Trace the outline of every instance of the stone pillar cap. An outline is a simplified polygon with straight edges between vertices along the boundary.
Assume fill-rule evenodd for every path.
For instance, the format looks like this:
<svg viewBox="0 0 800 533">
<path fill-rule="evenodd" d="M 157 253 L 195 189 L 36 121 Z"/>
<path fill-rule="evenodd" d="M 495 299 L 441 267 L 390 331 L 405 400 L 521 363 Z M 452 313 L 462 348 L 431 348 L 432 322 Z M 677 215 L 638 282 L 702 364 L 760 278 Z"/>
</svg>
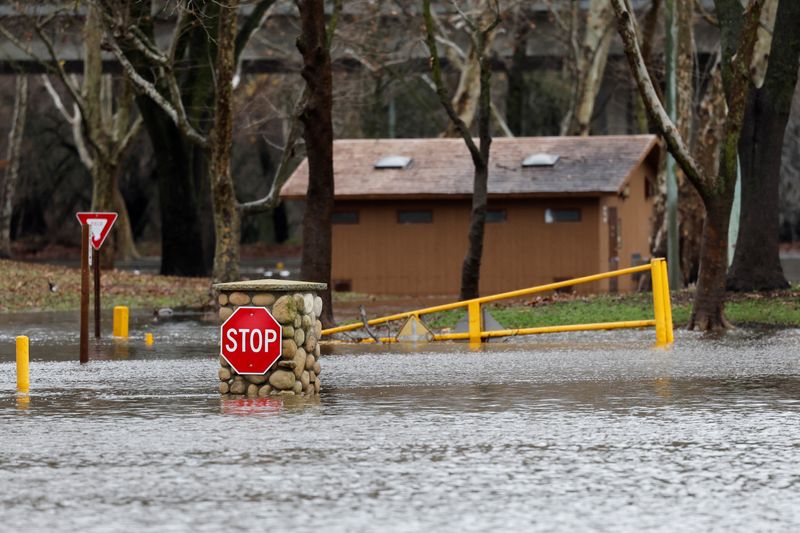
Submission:
<svg viewBox="0 0 800 533">
<path fill-rule="evenodd" d="M 213 284 L 212 288 L 218 291 L 254 291 L 277 292 L 316 291 L 321 291 L 327 289 L 327 284 L 325 283 L 290 280 L 266 279 L 253 280 Z"/>
</svg>

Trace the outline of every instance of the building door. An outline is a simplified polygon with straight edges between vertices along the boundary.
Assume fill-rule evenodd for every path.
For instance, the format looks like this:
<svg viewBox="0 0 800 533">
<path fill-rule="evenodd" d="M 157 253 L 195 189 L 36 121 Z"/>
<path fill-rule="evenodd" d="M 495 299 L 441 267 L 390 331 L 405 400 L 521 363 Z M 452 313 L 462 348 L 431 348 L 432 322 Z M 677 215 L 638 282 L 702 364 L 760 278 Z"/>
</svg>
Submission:
<svg viewBox="0 0 800 533">
<path fill-rule="evenodd" d="M 620 225 L 618 220 L 616 207 L 608 207 L 608 229 L 609 243 L 608 247 L 609 251 L 608 270 L 616 270 L 620 268 L 619 253 L 619 240 Z M 609 279 L 609 288 L 610 292 L 614 293 L 618 292 L 618 277 L 613 277 Z"/>
</svg>

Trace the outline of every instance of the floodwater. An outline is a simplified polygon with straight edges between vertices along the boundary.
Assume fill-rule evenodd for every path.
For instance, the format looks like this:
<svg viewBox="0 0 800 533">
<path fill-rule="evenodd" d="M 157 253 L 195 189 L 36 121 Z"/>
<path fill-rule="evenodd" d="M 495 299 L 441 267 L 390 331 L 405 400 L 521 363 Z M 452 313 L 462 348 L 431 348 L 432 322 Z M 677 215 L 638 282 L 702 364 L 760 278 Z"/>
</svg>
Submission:
<svg viewBox="0 0 800 533">
<path fill-rule="evenodd" d="M 328 347 L 323 359 L 323 395 L 318 399 L 221 400 L 217 391 L 216 325 L 179 316 L 153 325 L 148 315 L 133 316 L 131 340 L 124 344 L 105 340 L 94 347 L 94 360 L 84 367 L 78 364 L 74 313 L 0 316 L 0 531 L 218 531 L 222 529 L 262 531 L 483 531 L 500 528 L 521 531 L 797 531 L 800 526 L 800 329 L 764 333 L 737 331 L 717 340 L 679 331 L 674 349 L 653 349 L 651 331 L 609 332 L 517 339 L 472 352 L 463 344 Z M 31 336 L 31 403 L 18 403 L 14 391 L 13 336 L 24 332 Z M 154 332 L 156 344 L 148 349 L 141 339 L 145 331 Z"/>
</svg>

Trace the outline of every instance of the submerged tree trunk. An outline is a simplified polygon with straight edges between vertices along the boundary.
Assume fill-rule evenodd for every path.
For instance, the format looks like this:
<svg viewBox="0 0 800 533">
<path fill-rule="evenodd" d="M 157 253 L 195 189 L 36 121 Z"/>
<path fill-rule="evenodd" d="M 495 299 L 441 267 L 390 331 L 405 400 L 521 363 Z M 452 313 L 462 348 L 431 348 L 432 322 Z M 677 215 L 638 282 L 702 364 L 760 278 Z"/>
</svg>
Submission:
<svg viewBox="0 0 800 533">
<path fill-rule="evenodd" d="M 704 331 L 714 331 L 727 329 L 729 325 L 724 315 L 725 289 L 725 274 L 727 270 L 727 259 L 728 231 L 731 207 L 730 202 L 726 201 L 720 201 L 706 207 L 706 217 L 703 227 L 702 244 L 700 252 L 700 267 L 694 303 L 688 329 L 696 329 Z"/>
<path fill-rule="evenodd" d="M 211 165 L 210 170 L 214 223 L 216 238 L 213 271 L 213 282 L 228 282 L 238 280 L 239 270 L 240 214 L 237 208 L 234 185 L 231 175 L 230 161 L 232 140 L 233 118 L 233 80 L 236 68 L 235 53 L 235 41 L 237 29 L 237 16 L 238 0 L 230 0 L 220 5 L 215 101 L 215 123 L 211 133 Z"/>
<path fill-rule="evenodd" d="M 8 138 L 7 167 L 0 183 L 0 258 L 11 258 L 11 219 L 13 208 L 13 202 L 19 177 L 21 149 L 26 119 L 28 96 L 28 81 L 26 75 L 16 75 L 16 85 L 14 109 L 11 126 Z"/>
<path fill-rule="evenodd" d="M 648 111 L 659 131 L 663 135 L 672 154 L 702 198 L 707 212 L 701 255 L 699 280 L 689 327 L 707 330 L 724 329 L 728 325 L 723 313 L 725 298 L 725 276 L 727 261 L 727 231 L 736 179 L 737 149 L 744 113 L 750 64 L 757 33 L 763 0 L 750 0 L 744 9 L 738 0 L 715 0 L 719 20 L 722 52 L 721 73 L 728 112 L 725 119 L 719 161 L 719 172 L 712 174 L 705 172 L 694 158 L 685 140 L 667 114 L 659 100 L 642 58 L 630 9 L 625 0 L 611 0 L 616 13 L 619 31 L 630 67 Z"/>
<path fill-rule="evenodd" d="M 297 40 L 297 47 L 303 58 L 302 76 L 306 83 L 308 98 L 300 117 L 304 127 L 304 137 L 307 148 L 309 180 L 303 224 L 302 266 L 301 273 L 303 280 L 326 283 L 329 287 L 321 294 L 323 301 L 323 315 L 321 319 L 324 326 L 333 325 L 331 290 L 332 243 L 331 223 L 334 199 L 333 143 L 332 108 L 332 73 L 325 21 L 324 0 L 295 0 L 300 12 L 301 32 Z"/>
<path fill-rule="evenodd" d="M 739 234 L 728 279 L 728 288 L 737 291 L 785 289 L 789 287 L 781 266 L 779 255 L 779 192 L 783 141 L 797 79 L 798 61 L 800 57 L 800 2 L 784 0 L 779 3 L 773 32 L 768 64 L 763 86 L 759 88 L 751 87 L 742 134 L 739 144 L 741 163 L 741 191 L 742 197 Z"/>
</svg>

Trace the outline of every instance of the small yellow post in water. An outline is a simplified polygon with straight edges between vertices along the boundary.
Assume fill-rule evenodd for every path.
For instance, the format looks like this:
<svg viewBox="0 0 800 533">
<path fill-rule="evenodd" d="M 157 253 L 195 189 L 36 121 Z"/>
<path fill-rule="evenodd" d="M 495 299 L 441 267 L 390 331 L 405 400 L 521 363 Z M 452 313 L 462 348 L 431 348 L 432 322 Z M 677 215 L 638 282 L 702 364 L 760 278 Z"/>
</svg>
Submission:
<svg viewBox="0 0 800 533">
<path fill-rule="evenodd" d="M 468 320 L 469 342 L 471 344 L 480 344 L 481 340 L 482 321 L 481 312 L 481 307 L 480 302 L 470 302 L 468 305 Z"/>
<path fill-rule="evenodd" d="M 666 341 L 668 343 L 673 343 L 674 339 L 672 315 L 669 280 L 666 260 L 662 259 L 661 262 L 662 275 L 663 295 L 665 321 Z"/>
<path fill-rule="evenodd" d="M 154 340 L 153 339 L 153 334 L 148 332 L 148 333 L 145 334 L 145 344 L 149 346 L 153 345 Z"/>
<path fill-rule="evenodd" d="M 113 337 L 128 338 L 129 334 L 128 330 L 129 314 L 128 308 L 124 306 L 115 306 L 113 310 Z"/>
<path fill-rule="evenodd" d="M 26 336 L 16 336 L 16 355 L 17 377 L 17 392 L 28 394 L 30 385 L 29 374 L 29 338 Z"/>
<path fill-rule="evenodd" d="M 656 324 L 656 339 L 658 345 L 663 345 L 667 343 L 666 323 L 665 319 L 664 302 L 663 273 L 658 259 L 651 260 L 651 271 L 652 287 L 654 310 L 654 316 Z"/>
</svg>

